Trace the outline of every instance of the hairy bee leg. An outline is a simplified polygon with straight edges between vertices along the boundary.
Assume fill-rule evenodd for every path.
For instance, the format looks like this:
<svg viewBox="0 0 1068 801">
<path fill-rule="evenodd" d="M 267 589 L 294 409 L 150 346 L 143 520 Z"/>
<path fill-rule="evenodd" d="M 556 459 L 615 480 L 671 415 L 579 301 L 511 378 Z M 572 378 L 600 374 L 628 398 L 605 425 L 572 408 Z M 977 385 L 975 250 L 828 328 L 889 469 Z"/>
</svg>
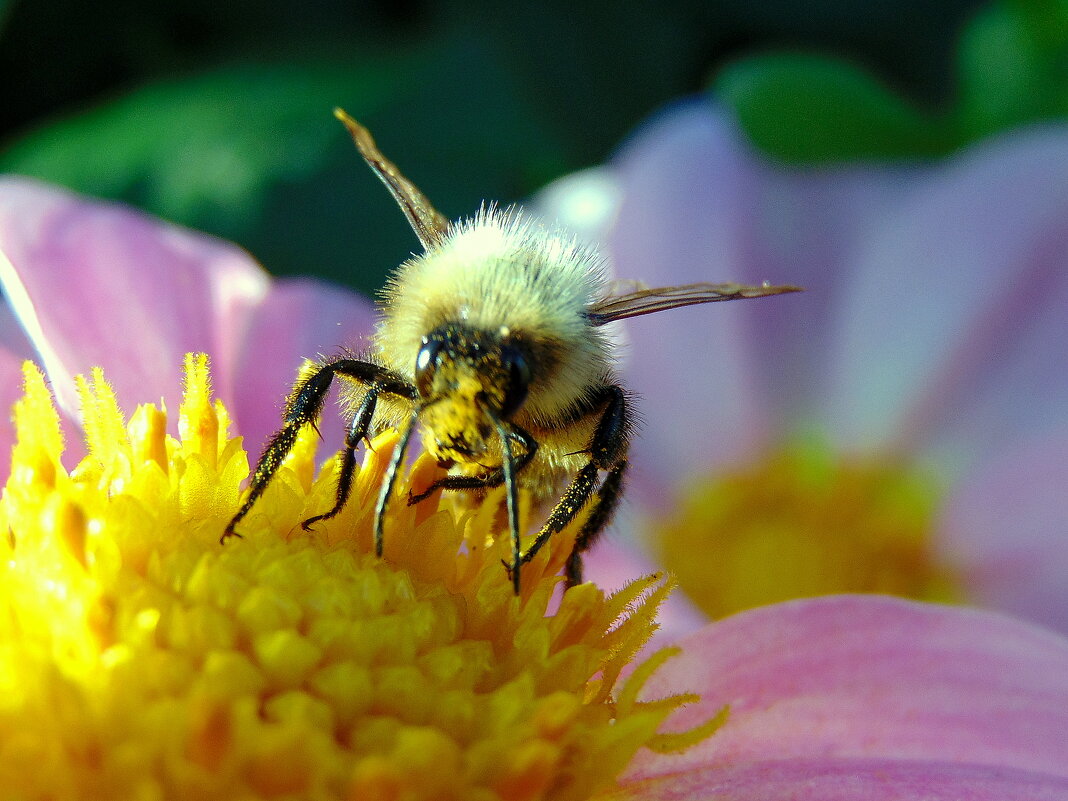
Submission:
<svg viewBox="0 0 1068 801">
<path fill-rule="evenodd" d="M 384 548 L 384 513 L 398 476 L 413 432 L 418 419 L 419 410 L 415 409 L 401 430 L 399 440 L 395 447 L 390 460 L 375 508 L 373 530 L 376 555 L 381 559 Z"/>
<path fill-rule="evenodd" d="M 409 494 L 408 504 L 413 505 L 424 500 L 439 489 L 452 490 L 461 490 L 497 487 L 506 482 L 503 467 L 481 476 L 446 476 L 433 482 L 427 489 L 417 494 Z M 513 424 L 509 423 L 512 429 L 507 435 L 508 440 L 521 444 L 526 450 L 515 460 L 514 473 L 518 474 L 536 455 L 539 445 L 528 432 Z"/>
<path fill-rule="evenodd" d="M 339 473 L 335 505 L 325 513 L 308 518 L 302 522 L 302 528 L 307 531 L 314 523 L 336 516 L 344 506 L 350 494 L 356 465 L 355 450 L 366 437 L 374 414 L 381 385 L 375 384 L 370 387 L 352 420 L 347 431 L 345 447 L 339 454 L 341 465 Z"/>
<path fill-rule="evenodd" d="M 220 537 L 220 544 L 232 536 L 240 536 L 234 529 L 253 507 L 296 442 L 300 429 L 305 425 L 314 425 L 320 414 L 334 376 L 341 375 L 363 383 L 377 383 L 381 385 L 381 392 L 387 392 L 414 401 L 417 393 L 414 387 L 382 366 L 353 359 L 338 359 L 322 366 L 299 385 L 286 402 L 282 428 L 271 438 L 255 468 L 247 497 Z"/>
<path fill-rule="evenodd" d="M 565 567 L 566 587 L 570 588 L 581 583 L 583 566 L 582 555 L 593 543 L 609 522 L 622 496 L 625 474 L 630 462 L 624 459 L 619 462 L 610 470 L 597 491 L 595 504 L 575 541 L 574 546 Z"/>
<path fill-rule="evenodd" d="M 287 422 L 283 428 L 274 435 L 266 447 L 254 471 L 248 495 L 240 508 L 228 524 L 220 538 L 220 543 L 224 543 L 231 536 L 242 536 L 234 530 L 237 525 L 247 514 L 261 495 L 286 456 L 292 449 L 302 424 Z"/>
<path fill-rule="evenodd" d="M 617 497 L 621 488 L 622 473 L 613 479 L 612 473 L 620 463 L 625 464 L 628 435 L 631 428 L 625 393 L 620 386 L 605 386 L 600 393 L 607 402 L 594 433 L 590 447 L 591 459 L 578 473 L 555 506 L 539 532 L 518 561 L 520 565 L 529 562 L 553 535 L 563 530 L 589 502 L 594 493 L 599 469 L 610 471 L 604 482 L 612 481 L 621 484 L 614 490 Z M 599 514 L 599 503 L 576 540 L 576 550 L 581 540 L 585 548 L 608 521 L 612 507 Z M 577 551 L 573 549 L 569 564 Z M 613 507 L 618 497 L 611 501 Z"/>
</svg>

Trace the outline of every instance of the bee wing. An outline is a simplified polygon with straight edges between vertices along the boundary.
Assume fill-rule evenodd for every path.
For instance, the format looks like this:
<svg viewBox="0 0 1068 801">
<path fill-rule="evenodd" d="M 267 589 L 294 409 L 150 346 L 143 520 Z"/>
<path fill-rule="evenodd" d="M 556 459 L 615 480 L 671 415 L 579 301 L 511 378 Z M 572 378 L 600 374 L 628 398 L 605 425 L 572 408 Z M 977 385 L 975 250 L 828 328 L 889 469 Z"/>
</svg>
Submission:
<svg viewBox="0 0 1068 801">
<path fill-rule="evenodd" d="M 640 289 L 623 294 L 607 297 L 590 305 L 587 310 L 587 316 L 592 325 L 603 325 L 613 321 L 686 306 L 706 303 L 768 296 L 802 291 L 801 287 L 789 285 L 774 285 L 764 284 L 757 286 L 732 283 L 697 283 L 685 285 Z"/>
<path fill-rule="evenodd" d="M 334 114 L 347 128 L 362 157 L 387 187 L 401 208 L 424 248 L 428 250 L 442 241 L 447 233 L 449 221 L 435 209 L 422 192 L 403 175 L 396 166 L 381 153 L 368 130 L 340 108 L 335 108 Z"/>
</svg>

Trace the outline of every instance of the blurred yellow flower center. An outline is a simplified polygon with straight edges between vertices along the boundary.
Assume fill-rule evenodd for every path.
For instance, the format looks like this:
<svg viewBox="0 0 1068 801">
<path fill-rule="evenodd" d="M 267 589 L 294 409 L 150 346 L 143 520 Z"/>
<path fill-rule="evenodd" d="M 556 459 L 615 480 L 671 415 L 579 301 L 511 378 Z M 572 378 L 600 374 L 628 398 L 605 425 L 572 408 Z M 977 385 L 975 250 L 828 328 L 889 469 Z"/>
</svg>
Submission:
<svg viewBox="0 0 1068 801">
<path fill-rule="evenodd" d="M 932 601 L 950 601 L 958 596 L 954 577 L 932 551 L 932 533 L 938 495 L 935 485 L 915 470 L 891 461 L 850 461 L 820 444 L 808 442 L 787 447 L 746 468 L 690 481 L 676 513 L 654 527 L 653 543 L 685 592 L 707 613 L 716 618 L 747 608 L 794 598 L 843 592 L 884 593 Z"/>
<path fill-rule="evenodd" d="M 719 721 L 681 735 L 656 734 L 661 722 L 691 695 L 640 702 L 641 684 L 671 653 L 660 652 L 622 681 L 619 673 L 652 632 L 654 610 L 670 587 L 658 577 L 643 578 L 609 599 L 590 584 L 568 590 L 554 615 L 545 614 L 570 542 L 565 535 L 523 569 L 523 597 L 516 598 L 500 561 L 507 544 L 492 535 L 493 503 L 460 517 L 431 499 L 415 506 L 392 503 L 386 522 L 386 557 L 373 556 L 370 511 L 392 444 L 392 434 L 376 439 L 345 512 L 303 533 L 300 521 L 331 506 L 336 481 L 333 466 L 314 478 L 314 434 L 303 439 L 242 528 L 243 538 L 220 546 L 219 537 L 237 505 L 249 462 L 239 439 L 229 438 L 226 410 L 210 398 L 206 359 L 189 356 L 177 439 L 166 433 L 166 411 L 142 405 L 126 424 L 100 372 L 80 384 L 88 455 L 71 473 L 62 468 L 60 422 L 39 371 L 27 364 L 25 396 L 14 410 L 18 439 L 0 509 L 0 783 L 5 798 L 128 799 L 585 799 L 611 786 L 638 747 L 677 750 L 708 735 Z M 424 461 L 414 467 L 411 482 L 426 487 L 437 468 Z"/>
</svg>

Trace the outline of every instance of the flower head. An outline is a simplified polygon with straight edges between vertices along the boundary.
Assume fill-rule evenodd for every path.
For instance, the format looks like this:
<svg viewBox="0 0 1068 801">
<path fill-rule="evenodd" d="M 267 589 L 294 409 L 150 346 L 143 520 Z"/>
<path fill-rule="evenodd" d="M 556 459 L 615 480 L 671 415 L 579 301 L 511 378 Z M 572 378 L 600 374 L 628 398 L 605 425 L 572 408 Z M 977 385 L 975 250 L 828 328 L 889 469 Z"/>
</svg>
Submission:
<svg viewBox="0 0 1068 801">
<path fill-rule="evenodd" d="M 802 295 L 675 311 L 634 321 L 626 357 L 627 380 L 640 395 L 646 428 L 635 444 L 633 494 L 644 502 L 648 545 L 711 616 L 784 598 L 839 591 L 897 591 L 915 598 L 965 598 L 1068 629 L 1068 493 L 1068 367 L 1062 347 L 1068 337 L 1064 182 L 1068 181 L 1068 131 L 1061 125 L 1010 132 L 937 164 L 783 168 L 753 151 L 726 112 L 702 101 L 674 107 L 646 125 L 607 168 L 557 187 L 548 202 L 568 220 L 574 198 L 591 193 L 618 197 L 616 214 L 599 227 L 617 276 L 655 286 L 714 280 L 800 284 L 808 290 Z"/>
<path fill-rule="evenodd" d="M 205 358 L 189 357 L 176 438 L 166 434 L 166 411 L 141 405 L 126 424 L 100 371 L 79 382 L 89 453 L 69 474 L 62 466 L 59 421 L 39 371 L 26 365 L 26 395 L 16 406 L 17 443 L 0 513 L 5 532 L 0 602 L 4 649 L 2 785 L 22 797 L 266 797 L 286 792 L 307 797 L 396 798 L 584 798 L 613 781 L 641 745 L 678 746 L 688 738 L 657 737 L 657 727 L 685 696 L 644 704 L 637 692 L 663 657 L 623 682 L 619 673 L 653 630 L 653 611 L 668 587 L 654 576 L 609 599 L 590 584 L 566 594 L 553 616 L 544 615 L 567 549 L 554 546 L 526 567 L 524 597 L 516 599 L 501 564 L 502 544 L 493 539 L 494 503 L 462 519 L 434 501 L 389 507 L 385 559 L 373 556 L 369 498 L 380 484 L 393 435 L 376 440 L 346 511 L 305 534 L 299 522 L 330 502 L 336 477 L 331 469 L 314 478 L 314 438 L 305 436 L 245 527 L 244 540 L 221 547 L 218 536 L 235 507 L 248 462 L 221 403 L 211 401 Z M 415 468 L 412 481 L 428 484 L 436 467 L 426 459 Z"/>
</svg>

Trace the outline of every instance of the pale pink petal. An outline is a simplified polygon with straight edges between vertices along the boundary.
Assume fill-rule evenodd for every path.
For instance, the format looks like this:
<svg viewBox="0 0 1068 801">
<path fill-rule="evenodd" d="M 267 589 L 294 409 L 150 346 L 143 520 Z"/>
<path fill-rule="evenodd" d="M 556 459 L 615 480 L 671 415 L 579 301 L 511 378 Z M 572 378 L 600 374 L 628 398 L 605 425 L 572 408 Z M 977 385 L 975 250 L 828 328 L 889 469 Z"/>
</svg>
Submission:
<svg viewBox="0 0 1068 801">
<path fill-rule="evenodd" d="M 1062 631 L 1068 631 L 1068 445 L 1068 427 L 1064 426 L 1040 438 L 1022 441 L 964 475 L 949 496 L 942 517 L 939 545 L 946 559 L 962 575 L 971 601 L 1035 620 Z"/>
<path fill-rule="evenodd" d="M 246 448 L 255 456 L 270 434 L 280 426 L 283 403 L 305 358 L 337 356 L 345 347 L 359 353 L 369 350 L 374 313 L 369 301 L 347 290 L 310 279 L 283 279 L 274 282 L 265 300 L 255 307 L 246 329 L 240 334 L 235 373 L 221 376 L 229 396 L 233 398 Z M 344 444 L 344 425 L 338 407 L 328 403 L 318 426 L 323 438 L 322 454 L 333 453 Z"/>
<path fill-rule="evenodd" d="M 127 412 L 137 403 L 165 399 L 169 408 L 176 408 L 180 395 L 180 365 L 186 351 L 210 352 L 217 375 L 232 372 L 235 366 L 229 332 L 267 292 L 269 279 L 245 252 L 224 242 L 169 225 L 118 205 L 87 200 L 62 190 L 25 179 L 0 178 L 0 254 L 0 279 L 5 293 L 41 358 L 63 408 L 76 410 L 72 376 L 101 365 Z M 232 402 L 224 390 L 223 401 Z"/>
<path fill-rule="evenodd" d="M 615 162 L 623 200 L 608 242 L 617 275 L 654 285 L 709 281 L 793 283 L 807 287 L 804 294 L 679 310 L 630 321 L 629 380 L 641 396 L 647 427 L 637 446 L 635 484 L 660 486 L 680 472 L 736 461 L 817 413 L 826 382 L 829 341 L 825 334 L 845 286 L 843 278 L 857 249 L 907 186 L 911 173 L 904 170 L 785 170 L 769 164 L 754 152 L 726 114 L 708 103 L 691 103 L 667 112 L 640 131 Z"/>
<path fill-rule="evenodd" d="M 1068 224 L 1068 128 L 1052 126 L 1012 132 L 978 146 L 939 167 L 897 208 L 890 210 L 854 264 L 854 275 L 843 300 L 835 354 L 835 392 L 825 413 L 842 443 L 861 448 L 900 436 L 905 447 L 949 448 L 957 459 L 995 452 L 1014 437 L 1068 418 L 1068 367 L 1062 347 L 1068 339 Z"/>
<path fill-rule="evenodd" d="M 32 344 L 26 336 L 11 308 L 5 303 L 0 302 L 0 349 L 19 361 L 32 359 L 36 356 L 36 352 Z"/>
<path fill-rule="evenodd" d="M 838 596 L 798 601 L 760 608 L 720 621 L 681 641 L 683 655 L 667 663 L 646 689 L 650 699 L 682 690 L 700 693 L 702 700 L 677 714 L 674 725 L 684 728 L 705 720 L 726 703 L 732 708 L 729 721 L 714 737 L 678 756 L 639 755 L 627 773 L 631 780 L 708 768 L 727 768 L 800 759 L 824 763 L 889 759 L 933 764 L 950 763 L 1068 778 L 1068 639 L 1045 629 L 993 613 L 871 596 Z"/>
<path fill-rule="evenodd" d="M 10 452 L 15 440 L 12 413 L 13 406 L 23 393 L 22 363 L 26 360 L 39 360 L 32 345 L 26 337 L 9 306 L 0 301 L 0 411 L 0 488 L 6 482 L 10 469 Z M 62 461 L 69 469 L 84 455 L 84 446 L 80 436 L 80 428 L 62 413 L 65 438 L 65 452 Z"/>
<path fill-rule="evenodd" d="M 1001 768 L 918 760 L 830 759 L 768 761 L 749 765 L 709 767 L 627 783 L 617 790 L 597 797 L 609 801 L 693 801 L 698 798 L 725 801 L 1060 801 L 1068 797 L 1068 778 Z"/>
<path fill-rule="evenodd" d="M 3 416 L 0 420 L 0 488 L 5 483 L 10 472 L 11 460 L 11 448 L 15 441 L 14 430 L 11 415 L 14 404 L 22 396 L 22 385 L 21 366 L 23 359 L 0 347 L 0 406 Z"/>
</svg>

